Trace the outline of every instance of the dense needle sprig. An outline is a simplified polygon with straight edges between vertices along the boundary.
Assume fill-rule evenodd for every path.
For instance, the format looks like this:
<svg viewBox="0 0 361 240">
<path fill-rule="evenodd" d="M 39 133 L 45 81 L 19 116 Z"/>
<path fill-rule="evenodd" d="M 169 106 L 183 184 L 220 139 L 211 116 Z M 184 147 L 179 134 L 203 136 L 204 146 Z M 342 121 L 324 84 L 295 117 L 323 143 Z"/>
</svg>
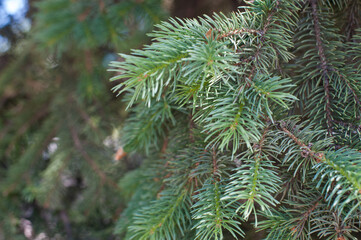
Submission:
<svg viewBox="0 0 361 240">
<path fill-rule="evenodd" d="M 360 31 L 351 28 L 358 25 L 347 25 L 347 33 L 336 27 L 341 17 L 361 10 L 357 4 L 348 5 L 349 1 L 316 1 L 256 0 L 248 2 L 248 6 L 228 16 L 217 14 L 196 19 L 171 19 L 156 26 L 157 30 L 150 34 L 154 41 L 140 50 L 134 50 L 130 55 L 121 54 L 122 61 L 112 62 L 112 70 L 121 72 L 111 80 L 120 82 L 113 90 L 128 96 L 129 108 L 132 114 L 124 133 L 127 138 L 125 145 L 127 151 L 144 151 L 147 157 L 143 164 L 148 164 L 157 159 L 163 162 L 165 174 L 160 175 L 155 172 L 153 178 L 161 182 L 158 193 L 153 193 L 149 206 L 128 212 L 120 218 L 117 232 L 125 235 L 127 239 L 225 239 L 242 238 L 245 234 L 242 228 L 245 221 L 264 231 L 266 239 L 356 239 L 360 231 L 359 217 L 361 212 L 360 93 Z M 135 191 L 129 207 L 142 200 Z M 130 221 L 122 222 L 125 217 Z"/>
</svg>

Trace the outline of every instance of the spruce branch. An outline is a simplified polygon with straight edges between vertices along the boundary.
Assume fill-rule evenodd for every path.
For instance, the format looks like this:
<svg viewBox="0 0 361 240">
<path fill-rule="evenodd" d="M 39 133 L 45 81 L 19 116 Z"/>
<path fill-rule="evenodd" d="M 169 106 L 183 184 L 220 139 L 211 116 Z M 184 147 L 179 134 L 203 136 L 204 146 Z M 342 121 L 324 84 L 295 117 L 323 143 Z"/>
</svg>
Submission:
<svg viewBox="0 0 361 240">
<path fill-rule="evenodd" d="M 221 34 L 217 36 L 217 40 L 221 40 L 225 38 L 227 38 L 234 35 L 239 35 L 243 33 L 253 34 L 256 35 L 260 35 L 261 33 L 261 31 L 252 29 L 237 29 L 235 30 L 231 30 L 227 32 Z M 209 32 L 207 32 L 206 36 L 209 35 L 213 34 L 212 33 L 212 29 L 210 29 L 211 31 Z"/>
<path fill-rule="evenodd" d="M 320 203 L 320 201 L 322 198 L 323 197 L 319 197 L 319 198 L 315 200 L 309 208 L 302 214 L 300 219 L 296 226 L 290 230 L 295 234 L 296 238 L 299 238 L 304 230 L 306 222 L 311 218 L 311 215 L 316 209 Z"/>
<path fill-rule="evenodd" d="M 24 153 L 16 164 L 12 165 L 10 169 L 8 169 L 9 173 L 5 179 L 0 186 L 0 190 L 2 190 L 4 196 L 6 196 L 16 189 L 17 187 L 21 186 L 20 184 L 25 176 L 29 174 L 28 170 L 33 163 L 40 157 L 43 151 L 49 143 L 55 136 L 59 127 L 58 123 L 51 118 L 47 119 L 41 129 L 36 135 L 35 141 L 32 143 L 31 147 L 26 149 Z"/>
<path fill-rule="evenodd" d="M 311 156 L 316 162 L 320 162 L 324 161 L 324 154 L 321 152 L 316 152 L 311 150 L 309 146 L 314 145 L 311 143 L 308 144 L 310 145 L 308 146 L 304 144 L 300 138 L 299 140 L 296 136 L 283 126 L 281 126 L 280 129 L 287 134 L 287 136 L 291 138 L 297 145 L 301 147 L 303 156 L 308 157 L 306 156 Z"/>
<path fill-rule="evenodd" d="M 357 92 L 359 92 L 359 90 L 354 88 L 351 84 L 349 80 L 347 79 L 345 75 L 341 74 L 340 71 L 337 70 L 333 68 L 331 68 L 331 71 L 333 71 L 337 74 L 338 74 L 341 79 L 345 82 L 349 90 L 350 91 L 351 91 L 353 97 L 356 104 L 357 105 L 360 112 L 358 117 L 356 118 L 360 119 L 361 117 L 361 102 L 358 95 L 357 96 Z"/>
<path fill-rule="evenodd" d="M 334 122 L 343 127 L 346 128 L 352 129 L 356 131 L 361 131 L 361 125 L 355 125 L 351 123 L 346 122 L 337 120 L 333 120 Z"/>
<path fill-rule="evenodd" d="M 112 180 L 106 176 L 106 175 L 101 169 L 98 165 L 88 154 L 84 149 L 78 134 L 74 127 L 70 125 L 69 126 L 69 127 L 73 141 L 75 146 L 78 150 L 84 159 L 88 162 L 90 166 L 99 177 L 101 180 L 101 182 L 105 182 L 111 185 L 112 187 L 117 188 L 118 188 L 118 185 Z"/>
<path fill-rule="evenodd" d="M 359 224 L 359 217 L 356 215 L 351 217 L 347 217 L 343 214 L 339 212 L 331 210 L 328 207 L 324 208 L 321 204 L 321 210 L 314 212 L 314 217 L 311 221 L 312 227 L 311 233 L 313 234 L 317 233 L 317 236 L 329 239 L 345 240 L 350 239 L 357 239 L 353 235 L 353 233 L 360 231 Z"/>
<path fill-rule="evenodd" d="M 196 231 L 195 239 L 205 240 L 208 239 L 218 239 L 216 240 L 224 239 L 224 232 L 226 231 L 231 233 L 233 237 L 244 236 L 244 233 L 240 227 L 240 219 L 234 212 L 236 204 L 228 205 L 222 200 L 222 196 L 224 193 L 224 186 L 222 181 L 218 181 L 213 176 L 204 183 L 203 187 L 193 198 L 198 201 L 193 205 L 192 218 L 196 221 L 193 227 Z"/>
<path fill-rule="evenodd" d="M 176 240 L 180 236 L 184 235 L 189 225 L 190 217 L 187 213 L 190 206 L 189 189 L 185 188 L 178 193 L 170 191 L 163 191 L 162 197 L 156 201 L 153 201 L 151 205 L 144 207 L 134 214 L 133 219 L 133 224 L 128 227 L 130 236 L 129 239 L 149 239 L 153 240 L 162 239 L 169 239 Z"/>
<path fill-rule="evenodd" d="M 318 53 L 320 58 L 323 78 L 323 83 L 325 94 L 325 100 L 326 104 L 325 109 L 326 113 L 327 123 L 328 134 L 331 136 L 333 135 L 332 130 L 332 119 L 330 107 L 331 103 L 330 88 L 329 84 L 328 69 L 328 65 L 324 51 L 323 43 L 321 37 L 320 22 L 319 22 L 317 6 L 317 0 L 310 0 L 310 5 L 311 3 L 313 21 L 316 40 L 316 45 L 318 49 Z"/>
<path fill-rule="evenodd" d="M 252 82 L 253 77 L 255 73 L 256 67 L 257 69 L 257 64 L 260 53 L 265 40 L 264 36 L 267 32 L 270 24 L 273 19 L 272 18 L 276 11 L 277 11 L 277 7 L 279 6 L 279 1 L 276 1 L 275 7 L 273 8 L 267 17 L 262 29 L 262 30 L 259 31 L 260 39 L 259 37 L 259 42 L 256 47 L 256 51 L 254 55 L 251 59 L 252 59 L 251 65 L 252 67 L 248 76 L 248 77 L 245 78 L 246 82 L 246 87 L 250 87 Z M 239 90 L 236 98 L 235 101 L 237 101 L 238 97 L 241 93 L 243 90 L 242 86 Z"/>
<path fill-rule="evenodd" d="M 280 180 L 276 173 L 276 168 L 270 159 L 269 154 L 274 154 L 274 146 L 269 142 L 268 135 L 270 126 L 266 126 L 258 143 L 255 143 L 253 147 L 255 151 L 251 152 L 249 151 L 244 153 L 238 157 L 241 163 L 240 167 L 236 169 L 237 172 L 231 176 L 231 180 L 226 189 L 226 195 L 223 199 L 231 202 L 229 203 L 241 202 L 241 205 L 237 208 L 236 212 L 241 212 L 244 219 L 247 220 L 253 213 L 255 217 L 255 224 L 257 227 L 257 213 L 256 204 L 260 207 L 262 211 L 270 213 L 270 210 L 278 204 L 278 202 L 273 196 L 279 189 L 278 184 Z"/>
<path fill-rule="evenodd" d="M 38 198 L 38 199 L 43 200 L 41 198 L 43 194 L 45 195 L 45 199 L 42 201 L 45 208 L 48 208 L 56 202 L 59 201 L 59 196 L 56 191 L 59 191 L 59 187 L 57 183 L 58 183 L 64 171 L 66 170 L 67 164 L 70 160 L 70 158 L 69 154 L 65 153 L 66 154 L 59 154 L 52 163 L 46 170 L 43 174 L 45 175 L 44 178 L 46 178 L 48 181 L 43 181 L 41 185 L 45 185 L 45 190 L 44 191 Z M 54 181 L 49 181 L 51 178 Z M 48 189 L 50 186 L 50 190 Z M 40 188 L 40 189 L 44 189 L 44 188 Z"/>
<path fill-rule="evenodd" d="M 152 202 L 152 207 L 140 209 L 132 215 L 136 221 L 130 222 L 128 232 L 134 238 L 152 239 L 157 238 L 223 239 L 229 234 L 236 238 L 244 235 L 241 225 L 243 220 L 254 219 L 255 226 L 270 232 L 265 239 L 311 240 L 320 237 L 327 239 L 335 236 L 349 239 L 356 227 L 352 222 L 360 212 L 360 179 L 359 126 L 360 106 L 358 57 L 359 45 L 347 43 L 339 30 L 335 26 L 335 8 L 342 6 L 342 0 L 330 1 L 318 1 L 314 0 L 298 1 L 274 0 L 270 1 L 254 0 L 242 11 L 228 15 L 218 14 L 187 20 L 175 19 L 161 23 L 156 31 L 151 34 L 154 40 L 152 44 L 123 57 L 124 62 L 112 64 L 124 74 L 117 77 L 123 81 L 117 87 L 122 93 L 129 92 L 128 101 L 137 114 L 132 115 L 126 134 L 136 141 L 129 141 L 133 146 L 151 149 L 157 149 L 155 155 L 160 153 L 165 171 Z M 338 221 L 328 216 L 322 225 L 316 226 L 322 221 L 321 213 L 326 211 L 337 212 L 352 230 L 327 228 Z M 188 189 L 189 204 L 183 208 L 183 200 L 178 199 L 184 188 Z M 172 128 L 185 133 L 182 142 L 175 138 Z M 179 220 L 168 209 L 188 224 L 173 225 L 169 222 Z M 166 149 L 151 145 L 160 145 L 158 139 L 166 139 Z M 164 101 L 171 111 L 165 112 Z M 346 55 L 344 49 L 349 50 L 351 58 Z M 286 117 L 296 113 L 301 115 L 296 117 Z M 139 80 L 145 72 L 150 74 Z M 294 54 L 289 51 L 295 47 Z M 260 220 L 259 215 L 267 219 Z M 304 5 L 300 12 L 299 5 Z"/>
</svg>

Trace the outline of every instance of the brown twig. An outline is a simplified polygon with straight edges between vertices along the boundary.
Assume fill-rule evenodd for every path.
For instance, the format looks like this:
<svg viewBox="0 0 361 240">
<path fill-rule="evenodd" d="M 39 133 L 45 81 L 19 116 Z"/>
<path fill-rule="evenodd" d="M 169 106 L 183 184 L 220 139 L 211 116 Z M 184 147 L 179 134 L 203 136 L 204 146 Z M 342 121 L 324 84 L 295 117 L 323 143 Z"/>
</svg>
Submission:
<svg viewBox="0 0 361 240">
<path fill-rule="evenodd" d="M 304 157 L 305 156 L 309 156 L 308 155 L 315 159 L 318 163 L 323 161 L 324 159 L 324 155 L 323 153 L 319 153 L 312 150 L 307 146 L 299 139 L 287 129 L 285 127 L 281 126 L 280 129 L 288 135 L 296 144 L 300 146 L 305 153 Z"/>
<path fill-rule="evenodd" d="M 218 180 L 219 182 L 218 172 L 217 157 L 216 151 L 214 146 L 212 149 L 212 156 L 213 170 L 213 174 L 217 182 Z"/>
<path fill-rule="evenodd" d="M 261 30 L 256 33 L 260 34 L 260 41 L 258 45 L 257 46 L 256 52 L 252 59 L 253 59 L 251 66 L 252 65 L 253 65 L 248 77 L 246 77 L 247 82 L 246 85 L 247 88 L 251 87 L 252 80 L 254 76 L 257 65 L 256 64 L 258 61 L 259 56 L 264 43 L 264 36 L 267 32 L 271 23 L 273 17 L 275 13 L 275 12 L 279 5 L 279 1 L 276 1 L 276 5 L 275 8 L 273 8 L 270 14 L 269 14 L 265 23 L 262 30 Z M 235 99 L 234 102 L 236 102 L 243 89 L 243 86 L 241 86 Z"/>
<path fill-rule="evenodd" d="M 301 215 L 302 217 L 301 219 L 296 226 L 297 227 L 292 228 L 292 230 L 293 234 L 298 232 L 296 238 L 299 238 L 301 234 L 305 224 L 309 217 L 312 212 L 318 207 L 319 203 L 319 202 L 322 198 L 323 197 L 319 197 L 315 202 L 306 212 Z"/>
<path fill-rule="evenodd" d="M 260 155 L 263 147 L 264 145 L 265 139 L 267 134 L 269 130 L 269 126 L 267 126 L 264 130 L 264 131 L 259 142 L 252 147 L 258 151 L 258 155 Z"/>
<path fill-rule="evenodd" d="M 161 149 L 161 153 L 164 154 L 165 154 L 167 149 L 169 140 L 168 141 L 168 136 L 166 136 L 165 138 L 164 136 L 163 144 Z"/>
<path fill-rule="evenodd" d="M 323 82 L 325 93 L 326 110 L 327 126 L 328 133 L 331 137 L 332 135 L 332 120 L 330 107 L 331 103 L 330 104 L 331 99 L 329 85 L 328 70 L 327 68 L 328 66 L 326 58 L 324 51 L 323 44 L 321 37 L 320 23 L 319 21 L 317 9 L 317 0 L 310 0 L 312 10 L 312 14 L 314 26 L 316 40 L 316 44 L 318 51 L 319 57 L 320 57 L 322 73 L 324 82 Z"/>
<path fill-rule="evenodd" d="M 361 125 L 355 125 L 351 123 L 344 122 L 339 120 L 333 120 L 334 123 L 338 124 L 343 127 L 348 128 L 349 128 L 353 129 L 357 131 L 361 131 Z"/>
<path fill-rule="evenodd" d="M 193 119 L 193 115 L 191 114 L 189 114 L 189 141 L 192 143 L 196 142 L 195 141 L 195 139 L 193 131 L 196 127 L 196 125 Z"/>
<path fill-rule="evenodd" d="M 103 13 L 105 9 L 105 4 L 103 0 L 100 0 L 98 1 L 99 5 L 99 9 L 101 13 Z"/>
<path fill-rule="evenodd" d="M 260 31 L 252 29 L 235 29 L 237 30 L 232 30 L 228 32 L 222 34 L 217 37 L 217 40 L 220 40 L 227 37 L 234 35 L 238 35 L 244 33 L 257 34 L 259 34 Z"/>
</svg>

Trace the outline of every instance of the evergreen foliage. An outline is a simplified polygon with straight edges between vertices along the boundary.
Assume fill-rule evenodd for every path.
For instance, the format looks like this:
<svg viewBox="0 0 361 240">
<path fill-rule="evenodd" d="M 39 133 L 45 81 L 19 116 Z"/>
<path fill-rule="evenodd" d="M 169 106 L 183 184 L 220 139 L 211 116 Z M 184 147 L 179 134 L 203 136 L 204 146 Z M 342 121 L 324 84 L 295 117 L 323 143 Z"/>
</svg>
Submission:
<svg viewBox="0 0 361 240">
<path fill-rule="evenodd" d="M 143 35 L 165 15 L 160 0 L 142 1 L 124 1 L 102 0 L 96 1 L 50 0 L 28 1 L 32 10 L 36 6 L 36 11 L 28 14 L 33 18 L 33 27 L 24 39 L 19 39 L 18 44 L 1 59 L 6 58 L 0 67 L 0 235 L 0 239 L 41 239 L 41 232 L 51 239 L 116 239 L 112 232 L 117 215 L 124 207 L 124 199 L 117 184 L 119 177 L 138 164 L 129 164 L 127 158 L 123 161 L 115 161 L 112 155 L 120 148 L 117 129 L 125 116 L 123 107 L 112 96 L 106 70 L 109 61 L 116 58 L 114 52 L 126 50 L 130 47 L 136 47 L 147 40 Z M 32 228 L 32 235 L 24 234 Z"/>
<path fill-rule="evenodd" d="M 361 9 L 358 1 L 344 0 L 253 0 L 247 6 L 230 15 L 216 14 L 195 19 L 182 19 L 174 18 L 157 25 L 157 29 L 151 33 L 152 43 L 141 50 L 133 50 L 131 54 L 120 54 L 121 59 L 111 64 L 112 70 L 119 72 L 111 79 L 119 83 L 113 90 L 127 98 L 130 117 L 124 129 L 125 143 L 124 149 L 128 152 L 142 152 L 145 158 L 140 168 L 129 173 L 120 182 L 137 183 L 130 193 L 128 208 L 121 214 L 116 231 L 125 239 L 242 239 L 248 224 L 252 224 L 256 230 L 263 230 L 264 239 L 333 239 L 337 240 L 360 239 L 361 194 L 360 101 L 361 93 L 360 64 L 361 34 L 359 21 Z"/>
</svg>

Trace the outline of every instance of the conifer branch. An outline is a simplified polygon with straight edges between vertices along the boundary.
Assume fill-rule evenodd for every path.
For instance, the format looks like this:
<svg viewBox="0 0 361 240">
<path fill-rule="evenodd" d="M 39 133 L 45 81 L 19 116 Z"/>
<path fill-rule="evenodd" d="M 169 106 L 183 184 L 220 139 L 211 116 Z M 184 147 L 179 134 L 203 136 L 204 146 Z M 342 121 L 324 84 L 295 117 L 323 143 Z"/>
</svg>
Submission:
<svg viewBox="0 0 361 240">
<path fill-rule="evenodd" d="M 296 144 L 300 146 L 304 154 L 301 154 L 306 157 L 309 155 L 318 163 L 324 161 L 324 154 L 319 152 L 316 152 L 312 150 L 299 139 L 292 133 L 287 129 L 283 126 L 280 126 L 281 130 L 286 133 L 286 135 L 292 139 Z M 309 144 L 312 145 L 312 143 Z"/>
<path fill-rule="evenodd" d="M 168 220 L 174 213 L 174 212 L 179 205 L 183 202 L 185 197 L 188 192 L 189 191 L 185 188 L 178 196 L 175 201 L 173 206 L 167 210 L 165 214 L 162 217 L 157 225 L 153 225 L 150 229 L 149 231 L 149 235 L 151 235 L 155 233 L 159 228 L 163 226 L 164 222 Z"/>
<path fill-rule="evenodd" d="M 349 169 L 354 167 L 360 165 L 360 156 L 355 155 L 361 153 L 357 152 L 350 152 L 352 151 L 347 152 L 345 149 L 341 149 L 334 153 L 328 154 L 330 155 L 327 159 L 326 157 L 324 162 L 335 171 L 337 172 L 345 178 L 349 184 L 353 185 L 357 192 L 356 194 L 361 194 L 361 183 L 359 180 L 360 176 L 359 172 L 355 172 L 350 170 Z M 348 157 L 353 156 L 350 154 L 354 154 L 354 159 L 350 159 L 355 161 L 350 163 L 354 166 L 342 165 L 340 159 Z M 356 158 L 359 157 L 359 159 Z"/>
<path fill-rule="evenodd" d="M 58 186 L 55 185 L 47 194 L 46 198 L 43 204 L 45 208 L 48 208 L 50 206 L 51 198 L 52 196 L 53 198 L 53 193 L 57 190 Z M 56 172 L 56 183 L 60 179 L 63 172 L 66 168 L 67 165 L 66 165 L 69 161 L 70 160 L 70 156 L 67 156 L 64 161 L 64 163 L 60 169 Z"/>
<path fill-rule="evenodd" d="M 310 216 L 316 209 L 319 205 L 322 198 L 323 197 L 319 197 L 319 198 L 315 200 L 313 204 L 307 209 L 307 211 L 302 214 L 301 217 L 296 226 L 291 229 L 291 230 L 293 233 L 293 234 L 297 233 L 296 238 L 299 238 L 302 233 L 303 230 L 306 223 L 310 218 Z"/>
<path fill-rule="evenodd" d="M 242 12 L 227 16 L 221 14 L 192 20 L 172 19 L 159 25 L 157 30 L 151 36 L 155 38 L 152 44 L 129 55 L 124 55 L 124 62 L 112 64 L 124 73 L 116 78 L 126 80 L 117 87 L 129 90 L 130 107 L 134 103 L 137 114 L 131 116 L 131 123 L 126 124 L 127 136 L 136 139 L 132 146 L 153 149 L 162 154 L 162 167 L 170 170 L 162 175 L 165 179 L 157 185 L 151 206 L 142 208 L 134 214 L 128 229 L 129 236 L 135 239 L 175 239 L 180 236 L 186 239 L 222 239 L 226 230 L 236 238 L 244 233 L 240 227 L 242 220 L 254 219 L 257 227 L 257 215 L 262 214 L 268 218 L 264 228 L 271 231 L 265 239 L 312 239 L 316 230 L 312 229 L 317 219 L 316 215 L 328 208 L 333 208 L 351 218 L 358 212 L 360 198 L 359 169 L 361 156 L 355 149 L 342 148 L 334 151 L 336 143 L 349 140 L 339 134 L 345 124 L 336 124 L 334 119 L 346 119 L 352 123 L 360 101 L 358 90 L 358 73 L 347 67 L 348 61 L 357 61 L 332 52 L 339 53 L 344 40 L 333 26 L 332 18 L 328 18 L 334 4 L 340 4 L 338 0 L 332 2 L 311 0 L 300 1 L 275 0 L 269 1 L 255 0 Z M 169 135 L 170 128 L 183 130 L 186 124 L 191 132 L 186 132 L 184 139 L 192 145 L 180 144 Z M 173 112 L 166 112 L 171 104 L 175 114 L 179 106 L 183 109 L 174 119 L 181 119 L 183 125 L 171 125 Z M 298 101 L 291 93 L 295 83 L 300 85 L 297 94 L 301 100 L 295 109 L 292 103 Z M 165 151 L 157 141 L 168 136 L 169 146 L 176 146 Z M 189 206 L 182 197 L 185 186 L 189 187 Z M 301 115 L 297 121 L 288 116 L 296 113 Z M 290 187 L 282 187 L 280 182 L 290 182 Z M 142 108 L 144 101 L 138 101 L 137 97 L 142 98 L 149 106 Z M 298 7 L 304 3 L 306 10 L 301 12 Z M 327 219 L 327 224 L 334 225 L 334 220 Z M 281 199 L 277 198 L 280 191 L 285 193 Z M 300 66 L 296 74 L 289 71 Z M 276 127 L 272 124 L 275 120 L 281 123 Z M 327 27 L 331 27 L 329 32 L 321 32 Z M 164 166 L 164 161 L 169 161 L 169 168 Z M 295 55 L 289 51 L 295 46 Z M 352 113 L 343 117 L 350 108 Z M 174 224 L 177 220 L 187 224 Z M 352 47 L 354 55 L 359 51 Z M 318 127 L 320 118 L 324 124 Z M 183 233 L 189 228 L 189 236 Z M 176 58 L 181 54 L 186 54 L 180 59 Z M 176 189 L 169 194 L 169 189 Z M 276 73 L 286 77 L 281 78 Z M 323 226 L 317 229 L 327 229 Z"/>
<path fill-rule="evenodd" d="M 48 109 L 48 105 L 46 104 L 45 106 L 41 106 L 39 111 L 38 111 L 31 116 L 31 118 L 24 122 L 22 126 L 19 128 L 17 130 L 13 137 L 12 141 L 9 144 L 5 152 L 6 155 L 9 155 L 11 151 L 14 147 L 17 139 L 21 136 L 34 124 L 39 121 L 49 113 Z M 1 138 L 1 134 L 0 132 L 0 136 Z"/>
<path fill-rule="evenodd" d="M 269 157 L 273 150 L 272 142 L 265 141 L 271 127 L 268 124 L 264 129 L 259 141 L 253 145 L 254 151 L 247 151 L 242 153 L 239 157 L 239 161 L 241 161 L 241 165 L 231 177 L 231 181 L 228 185 L 226 191 L 226 196 L 222 199 L 232 201 L 238 201 L 242 204 L 237 209 L 237 213 L 239 210 L 246 221 L 252 213 L 255 219 L 255 225 L 257 226 L 258 222 L 257 215 L 257 208 L 261 208 L 263 212 L 268 212 L 279 202 L 273 197 L 272 193 L 278 192 L 278 184 L 280 180 L 278 177 Z"/>
<path fill-rule="evenodd" d="M 342 80 L 343 79 L 346 83 L 348 87 L 352 93 L 353 97 L 354 97 L 355 101 L 359 107 L 359 108 L 361 112 L 361 103 L 357 95 L 355 90 L 354 89 L 351 85 L 349 81 L 347 80 L 346 79 L 346 78 L 341 75 L 340 74 Z M 360 118 L 360 117 L 361 116 L 357 117 Z"/>
<path fill-rule="evenodd" d="M 169 173 L 167 174 L 160 179 L 157 178 L 157 181 L 162 181 L 162 183 L 158 191 L 157 192 L 157 198 L 159 199 L 161 196 L 162 192 L 166 187 L 166 181 L 164 181 L 172 176 L 172 173 Z M 167 162 L 164 165 L 164 169 L 168 169 L 167 168 L 169 165 L 169 161 L 165 161 Z"/>
<path fill-rule="evenodd" d="M 256 35 L 256 34 L 260 34 L 261 32 L 259 30 L 249 29 L 237 29 L 239 30 L 234 30 L 224 33 L 223 33 L 217 37 L 217 40 L 221 40 L 228 37 L 235 35 L 238 35 L 244 33 L 248 33 Z"/>
<path fill-rule="evenodd" d="M 190 205 L 189 188 L 184 186 L 180 191 L 165 190 L 160 198 L 151 202 L 151 205 L 142 206 L 134 215 L 133 220 L 133 224 L 128 227 L 131 236 L 130 239 L 171 239 L 173 240 L 178 239 L 185 234 L 190 221 L 190 215 L 186 214 L 189 210 Z"/>
<path fill-rule="evenodd" d="M 118 188 L 118 185 L 109 178 L 106 175 L 96 163 L 88 154 L 84 149 L 77 132 L 74 127 L 70 125 L 71 126 L 69 126 L 72 137 L 73 143 L 74 141 L 75 146 L 83 157 L 89 164 L 91 167 L 100 178 L 102 181 L 106 182 L 115 188 Z"/>
<path fill-rule="evenodd" d="M 24 134 L 27 130 L 30 127 L 35 123 L 41 119 L 49 113 L 48 109 L 48 105 L 46 104 L 45 106 L 41 106 L 39 111 L 32 115 L 31 119 L 25 122 L 24 125 L 21 126 L 15 134 L 15 136 L 18 136 Z"/>
<path fill-rule="evenodd" d="M 349 128 L 354 130 L 357 131 L 361 132 L 361 125 L 355 125 L 351 123 L 346 122 L 338 120 L 333 120 L 333 122 L 345 128 Z"/>
<path fill-rule="evenodd" d="M 37 142 L 33 143 L 32 148 L 27 149 L 27 153 L 23 155 L 18 164 L 23 162 L 24 160 L 28 166 L 34 163 L 37 159 L 38 155 L 40 155 L 49 143 L 54 137 L 59 127 L 59 125 L 55 123 L 50 119 L 44 124 L 45 126 L 45 136 L 42 136 L 42 138 L 37 140 Z M 5 189 L 2 193 L 6 196 L 12 191 L 16 188 L 20 181 L 23 179 L 24 175 L 28 174 L 28 173 L 25 168 L 25 172 L 18 172 L 17 165 L 15 165 L 14 167 L 13 165 L 14 174 L 12 175 L 11 176 L 10 180 L 12 180 L 9 185 Z M 28 154 L 33 157 L 29 161 L 28 156 Z M 9 169 L 10 172 L 13 169 Z M 52 129 L 48 129 L 48 127 L 50 128 Z"/>
<path fill-rule="evenodd" d="M 94 123 L 91 119 L 91 118 L 85 110 L 81 107 L 80 107 L 75 103 L 76 106 L 81 116 L 85 122 L 85 123 L 89 125 L 92 129 L 98 136 L 102 136 L 100 131 L 99 129 Z"/>
<path fill-rule="evenodd" d="M 349 89 L 352 93 L 354 99 L 359 108 L 359 109 L 361 113 L 361 102 L 356 92 L 356 91 L 351 85 L 350 81 L 346 79 L 346 77 L 337 70 L 333 68 L 331 70 L 337 73 L 340 77 L 346 84 Z M 361 116 L 358 116 L 358 118 L 361 118 Z"/>
<path fill-rule="evenodd" d="M 312 233 L 317 233 L 319 238 L 323 238 L 327 237 L 329 239 L 343 240 L 350 239 L 357 239 L 350 233 L 359 231 L 359 220 L 357 215 L 353 217 L 345 217 L 341 212 L 332 210 L 326 206 L 325 209 L 316 212 L 312 225 Z M 329 223 L 332 222 L 332 224 Z"/>
<path fill-rule="evenodd" d="M 257 184 L 258 186 L 259 171 L 261 171 L 260 166 L 261 168 L 261 164 L 260 161 L 262 160 L 261 153 L 262 155 L 262 150 L 266 136 L 269 130 L 269 126 L 267 126 L 264 130 L 260 140 L 257 146 L 254 147 L 257 149 L 255 154 L 254 155 L 254 159 L 255 163 L 254 164 L 255 166 L 254 173 L 252 181 L 252 185 L 250 191 L 250 195 L 247 201 L 253 203 L 255 200 L 255 198 L 258 193 Z M 245 212 L 245 216 L 247 220 L 248 216 L 251 213 L 248 209 L 248 213 L 246 210 Z M 257 216 L 256 218 L 256 227 L 257 225 Z"/>
<path fill-rule="evenodd" d="M 266 127 L 263 132 L 261 137 L 259 143 L 253 147 L 258 153 L 257 154 L 258 156 L 261 155 L 263 146 L 264 146 L 265 139 L 267 134 L 269 131 L 269 126 L 266 126 Z"/>
<path fill-rule="evenodd" d="M 323 44 L 321 37 L 320 22 L 319 22 L 317 6 L 317 0 L 310 0 L 312 10 L 312 14 L 315 33 L 316 41 L 316 45 L 318 49 L 318 53 L 320 58 L 321 64 L 322 73 L 324 82 L 323 82 L 325 93 L 325 98 L 326 106 L 325 106 L 327 122 L 327 127 L 329 135 L 331 136 L 333 135 L 332 130 L 332 122 L 330 102 L 331 100 L 329 83 L 328 70 L 328 66 L 326 58 L 324 51 Z"/>
<path fill-rule="evenodd" d="M 265 40 L 263 36 L 267 33 L 270 23 L 271 25 L 272 18 L 277 10 L 280 1 L 276 0 L 276 5 L 268 16 L 265 23 L 264 24 L 262 30 L 258 31 L 258 32 L 260 36 L 260 41 L 257 45 L 256 47 L 256 51 L 254 55 L 251 59 L 252 59 L 251 67 L 252 65 L 252 67 L 249 74 L 248 75 L 245 79 L 246 81 L 246 88 L 250 88 L 252 84 L 252 80 L 254 76 L 256 68 L 257 68 L 257 64 L 260 53 Z M 243 90 L 243 86 L 241 86 L 235 99 L 234 102 L 236 102 L 239 96 Z"/>
<path fill-rule="evenodd" d="M 360 27 L 360 24 L 361 22 L 359 18 L 360 17 L 359 10 L 359 4 L 361 4 L 357 1 L 351 1 L 345 4 L 349 5 L 347 7 L 348 14 L 345 28 L 346 34 L 346 38 L 347 42 L 351 41 L 356 31 L 356 29 Z"/>
<path fill-rule="evenodd" d="M 212 150 L 212 156 L 213 170 L 213 174 L 216 181 L 219 181 L 220 180 L 218 174 L 219 176 L 217 162 L 217 157 L 215 147 L 213 147 Z"/>
</svg>

